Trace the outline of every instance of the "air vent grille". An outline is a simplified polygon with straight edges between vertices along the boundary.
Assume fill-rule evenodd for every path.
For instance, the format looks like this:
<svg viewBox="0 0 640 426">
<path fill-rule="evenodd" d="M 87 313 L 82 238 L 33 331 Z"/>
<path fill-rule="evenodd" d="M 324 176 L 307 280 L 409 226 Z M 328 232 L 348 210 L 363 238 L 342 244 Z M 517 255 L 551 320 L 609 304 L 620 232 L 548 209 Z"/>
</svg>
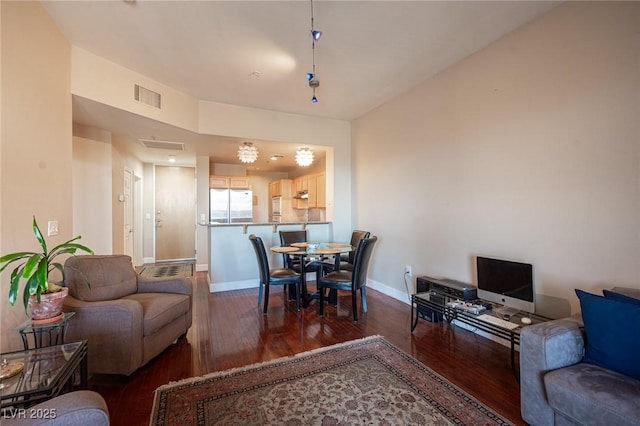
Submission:
<svg viewBox="0 0 640 426">
<path fill-rule="evenodd" d="M 169 141 L 164 141 L 152 139 L 139 139 L 140 142 L 144 147 L 152 149 L 166 149 L 171 150 L 184 151 L 185 147 L 184 143 Z"/>
<path fill-rule="evenodd" d="M 135 100 L 159 109 L 161 109 L 161 94 L 155 92 L 145 88 L 139 85 L 135 84 L 134 87 L 134 98 Z"/>
</svg>

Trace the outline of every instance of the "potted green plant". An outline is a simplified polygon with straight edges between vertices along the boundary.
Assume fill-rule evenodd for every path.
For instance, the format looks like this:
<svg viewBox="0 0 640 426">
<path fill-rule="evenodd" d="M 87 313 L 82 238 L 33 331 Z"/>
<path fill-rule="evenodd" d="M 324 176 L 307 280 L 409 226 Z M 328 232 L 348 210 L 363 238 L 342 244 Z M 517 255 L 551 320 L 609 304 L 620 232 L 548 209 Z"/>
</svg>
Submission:
<svg viewBox="0 0 640 426">
<path fill-rule="evenodd" d="M 60 271 L 64 281 L 64 270 L 62 264 L 55 261 L 58 256 L 65 254 L 74 254 L 79 250 L 89 253 L 94 254 L 93 250 L 76 242 L 81 236 L 76 237 L 58 245 L 48 251 L 46 242 L 34 216 L 33 221 L 33 230 L 42 250 L 38 252 L 17 252 L 4 255 L 0 258 L 0 273 L 4 271 L 8 266 L 18 262 L 18 265 L 12 270 L 10 278 L 9 301 L 11 305 L 15 305 L 18 297 L 20 283 L 24 281 L 24 288 L 22 294 L 25 311 L 29 310 L 33 322 L 45 322 L 50 319 L 60 316 L 62 311 L 62 303 L 68 292 L 68 288 L 49 282 L 49 273 L 56 269 Z M 90 287 L 88 280 L 86 284 Z"/>
</svg>

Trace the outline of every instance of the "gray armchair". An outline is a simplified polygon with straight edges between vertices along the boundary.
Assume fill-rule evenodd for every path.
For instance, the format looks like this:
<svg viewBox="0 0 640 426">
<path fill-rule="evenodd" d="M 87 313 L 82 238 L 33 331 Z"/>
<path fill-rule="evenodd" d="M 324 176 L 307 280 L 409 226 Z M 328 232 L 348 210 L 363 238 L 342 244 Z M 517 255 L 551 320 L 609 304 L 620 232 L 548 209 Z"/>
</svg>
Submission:
<svg viewBox="0 0 640 426">
<path fill-rule="evenodd" d="M 521 417 L 531 426 L 571 425 L 640 425 L 640 381 L 617 372 L 592 364 L 582 362 L 585 346 L 585 336 L 581 314 L 571 317 L 542 323 L 523 328 L 520 343 Z M 615 288 L 614 291 L 640 299 L 640 290 L 634 289 Z"/>
<path fill-rule="evenodd" d="M 109 426 L 109 416 L 107 406 L 104 400 L 98 393 L 91 391 L 77 391 L 64 394 L 24 410 L 25 416 L 17 415 L 10 417 L 4 417 L 1 422 L 3 426 L 80 426 Z"/>
<path fill-rule="evenodd" d="M 89 372 L 94 373 L 130 375 L 187 332 L 192 322 L 192 284 L 189 278 L 157 278 L 149 279 L 141 277 L 135 272 L 129 256 L 121 255 L 70 257 L 65 264 L 65 284 L 69 289 L 69 296 L 65 299 L 64 310 L 76 312 L 67 329 L 67 341 L 88 340 L 88 356 Z M 91 285 L 90 290 L 86 284 L 88 280 Z"/>
</svg>

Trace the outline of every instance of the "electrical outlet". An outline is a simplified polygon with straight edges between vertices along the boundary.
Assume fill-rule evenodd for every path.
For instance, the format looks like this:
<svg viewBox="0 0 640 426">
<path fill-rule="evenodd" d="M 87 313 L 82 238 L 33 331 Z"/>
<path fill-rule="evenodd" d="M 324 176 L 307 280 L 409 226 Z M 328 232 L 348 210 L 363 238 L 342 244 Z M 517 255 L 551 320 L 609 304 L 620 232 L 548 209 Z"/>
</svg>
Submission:
<svg viewBox="0 0 640 426">
<path fill-rule="evenodd" d="M 58 225 L 58 221 L 56 220 L 52 221 L 48 221 L 48 236 L 53 236 L 58 235 L 59 231 Z"/>
<path fill-rule="evenodd" d="M 405 268 L 405 275 L 408 275 L 410 278 L 412 275 L 412 267 L 410 265 L 406 265 Z"/>
</svg>

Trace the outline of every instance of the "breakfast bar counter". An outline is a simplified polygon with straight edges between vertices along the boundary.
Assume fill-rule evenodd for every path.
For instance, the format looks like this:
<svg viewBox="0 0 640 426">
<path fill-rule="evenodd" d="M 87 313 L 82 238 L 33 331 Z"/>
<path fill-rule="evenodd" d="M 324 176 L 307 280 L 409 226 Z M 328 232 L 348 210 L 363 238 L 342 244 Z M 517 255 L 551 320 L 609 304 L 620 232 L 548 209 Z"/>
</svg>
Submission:
<svg viewBox="0 0 640 426">
<path fill-rule="evenodd" d="M 218 223 L 201 223 L 200 226 L 208 227 L 208 246 L 209 250 L 208 269 L 208 279 L 211 292 L 215 292 L 258 287 L 259 277 L 257 262 L 253 249 L 248 238 L 251 233 L 261 237 L 267 249 L 280 245 L 279 230 L 295 230 L 306 229 L 309 240 L 324 242 L 333 240 L 333 222 L 319 221 L 317 222 L 261 222 L 224 224 Z M 268 251 L 270 267 L 282 267 L 282 255 Z"/>
</svg>

